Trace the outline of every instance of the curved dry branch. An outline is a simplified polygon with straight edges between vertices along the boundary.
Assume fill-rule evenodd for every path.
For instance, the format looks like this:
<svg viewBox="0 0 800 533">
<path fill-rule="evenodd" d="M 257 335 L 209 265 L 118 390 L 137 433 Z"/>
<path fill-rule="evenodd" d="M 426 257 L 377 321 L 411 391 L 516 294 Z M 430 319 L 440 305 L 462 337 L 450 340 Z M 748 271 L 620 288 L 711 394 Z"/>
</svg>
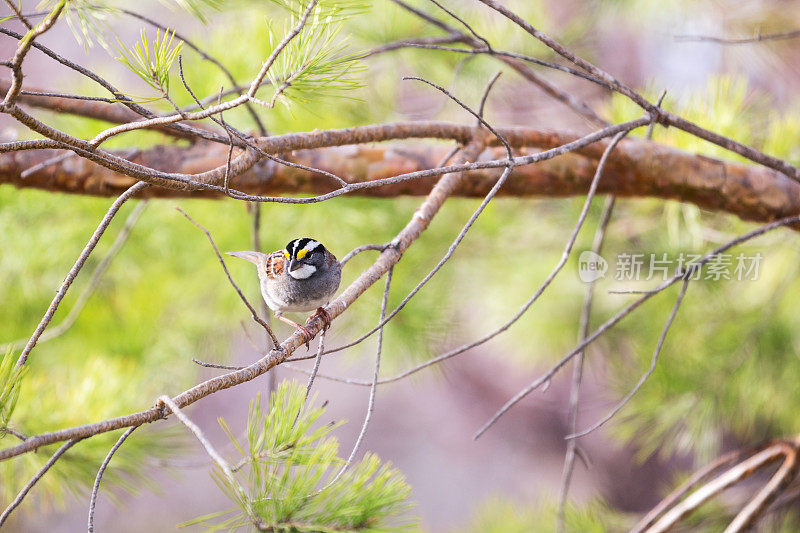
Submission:
<svg viewBox="0 0 800 533">
<path fill-rule="evenodd" d="M 751 527 L 775 497 L 796 476 L 798 465 L 797 457 L 798 451 L 798 441 L 777 441 L 754 453 L 744 460 L 730 468 L 689 495 L 683 500 L 676 503 L 657 520 L 652 519 L 648 525 L 638 524 L 633 530 L 651 533 L 661 533 L 672 529 L 689 514 L 713 497 L 730 487 L 735 485 L 778 460 L 783 459 L 781 466 L 771 479 L 743 509 L 725 529 L 726 533 L 731 533 L 743 531 Z"/>
</svg>

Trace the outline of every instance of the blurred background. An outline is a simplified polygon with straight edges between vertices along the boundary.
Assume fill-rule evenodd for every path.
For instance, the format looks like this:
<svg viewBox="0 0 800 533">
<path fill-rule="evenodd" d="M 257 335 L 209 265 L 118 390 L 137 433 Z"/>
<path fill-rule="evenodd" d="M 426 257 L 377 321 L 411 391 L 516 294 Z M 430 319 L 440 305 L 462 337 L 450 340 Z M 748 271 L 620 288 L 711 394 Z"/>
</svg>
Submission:
<svg viewBox="0 0 800 533">
<path fill-rule="evenodd" d="M 570 493 L 569 530 L 620 530 L 651 508 L 687 474 L 723 452 L 798 432 L 800 317 L 796 311 L 800 247 L 793 231 L 781 229 L 733 251 L 763 256 L 757 281 L 704 280 L 693 283 L 668 337 L 656 372 L 627 406 L 605 427 L 580 441 L 586 464 L 578 460 Z M 423 531 L 552 531 L 566 442 L 571 366 L 557 375 L 547 391 L 531 394 L 477 442 L 471 436 L 498 407 L 574 347 L 585 286 L 578 277 L 577 255 L 590 247 L 604 200 L 597 199 L 569 263 L 547 292 L 515 326 L 492 342 L 396 383 L 381 386 L 363 447 L 399 468 L 412 488 L 413 511 Z M 191 359 L 242 366 L 260 357 L 247 337 L 263 340 L 220 269 L 205 237 L 173 208 L 178 205 L 211 231 L 221 251 L 251 249 L 251 217 L 243 203 L 230 200 L 151 200 L 70 330 L 34 349 L 13 423 L 27 435 L 94 421 L 149 407 L 160 394 L 175 394 L 222 371 L 198 367 Z M 665 107 L 708 128 L 799 164 L 800 39 L 733 45 L 683 39 L 691 35 L 745 37 L 800 28 L 797 1 L 508 1 L 508 5 L 546 33 L 653 99 L 666 89 Z M 449 263 L 390 324 L 386 331 L 382 372 L 388 376 L 491 331 L 511 317 L 554 268 L 585 199 L 498 199 L 487 208 Z M 446 87 L 469 104 L 476 105 L 488 80 L 500 69 L 504 72 L 487 101 L 486 118 L 493 124 L 586 133 L 592 126 L 495 60 L 429 50 L 406 49 L 370 56 L 356 75 L 362 86 L 334 96 L 258 111 L 270 133 L 302 131 L 393 121 L 440 119 L 472 124 L 474 118 L 425 85 L 400 79 L 406 75 L 422 76 Z M 28 337 L 111 200 L 1 186 L 0 200 L 0 344 Z M 197 442 L 171 421 L 138 430 L 116 455 L 102 485 L 95 524 L 99 531 L 162 530 L 231 504 L 210 476 L 210 461 Z M 359 244 L 387 242 L 404 225 L 421 199 L 340 198 L 314 205 L 263 204 L 261 249 L 278 250 L 296 236 L 315 236 L 339 257 Z M 676 202 L 628 198 L 618 203 L 609 227 L 604 257 L 627 253 L 701 254 L 756 226 Z M 678 287 L 653 299 L 588 349 L 578 427 L 586 427 L 604 415 L 644 373 Z M 251 78 L 270 49 L 265 24 L 283 25 L 282 11 L 268 2 L 232 1 L 208 11 L 206 24 L 157 2 L 140 2 L 133 8 L 173 27 L 221 60 L 242 82 Z M 119 433 L 84 440 L 43 479 L 13 519 L 11 531 L 74 531 L 85 527 L 89 490 L 99 464 Z M 396 305 L 438 261 L 479 201 L 452 198 L 395 270 L 389 306 Z M 370 10 L 346 21 L 340 36 L 349 51 L 358 52 L 400 39 L 441 33 L 387 1 L 374 1 Z M 268 377 L 205 398 L 186 411 L 225 456 L 236 455 L 217 419 L 223 418 L 234 432 L 244 432 L 249 402 L 268 393 Z M 98 72 L 133 95 L 152 98 L 152 91 L 97 44 L 87 47 L 65 22 L 41 38 L 42 43 Z M 321 422 L 348 421 L 335 430 L 343 456 L 349 453 L 366 412 L 368 388 L 316 379 L 316 403 L 328 402 Z M 444 2 L 497 47 L 554 60 L 550 52 L 478 2 Z M 542 76 L 583 100 L 609 121 L 639 117 L 633 105 L 562 73 L 539 71 Z M 99 89 L 34 51 L 25 62 L 26 84 L 98 96 Z M 382 289 L 374 287 L 330 329 L 325 344 L 336 347 L 376 324 Z M 322 373 L 369 379 L 374 362 L 374 338 L 352 349 L 323 358 Z M 65 318 L 136 203 L 131 201 L 115 220 L 55 316 L 53 326 Z M 184 47 L 183 61 L 187 82 L 199 96 L 212 94 L 230 83 L 215 68 Z M 652 286 L 607 278 L 598 282 L 592 324 L 599 324 L 634 298 L 608 291 Z M 38 453 L 0 464 L 0 496 L 7 502 L 49 454 Z M 733 156 L 689 136 L 657 127 L 653 139 L 690 151 L 733 160 Z M 102 122 L 37 112 L 54 125 L 86 139 L 106 127 Z M 141 21 L 108 11 L 99 17 L 128 47 L 138 39 Z M 711 530 L 749 494 L 731 493 L 690 526 Z M 231 259 L 229 269 L 253 302 L 260 297 L 251 264 Z M 158 133 L 139 133 L 112 139 L 109 148 L 145 147 L 168 141 Z M 374 259 L 371 251 L 355 258 L 345 269 L 343 287 Z M 782 512 L 770 517 L 769 530 L 796 530 L 796 515 Z M 3 140 L 28 137 L 23 127 L 2 116 Z M 235 109 L 224 118 L 241 128 L 253 128 L 245 111 Z M 192 102 L 175 76 L 171 97 L 181 106 Z M 307 376 L 278 367 L 277 380 L 306 381 Z M 2 57 L 12 56 L 17 40 L 1 37 Z M 445 20 L 434 4 L 419 1 L 413 4 Z M 23 13 L 37 10 L 34 2 L 22 2 Z M 21 25 L 10 19 L 2 24 L 19 31 Z M 157 101 L 149 106 L 166 111 L 170 105 Z M 279 338 L 290 333 L 279 323 Z"/>
</svg>

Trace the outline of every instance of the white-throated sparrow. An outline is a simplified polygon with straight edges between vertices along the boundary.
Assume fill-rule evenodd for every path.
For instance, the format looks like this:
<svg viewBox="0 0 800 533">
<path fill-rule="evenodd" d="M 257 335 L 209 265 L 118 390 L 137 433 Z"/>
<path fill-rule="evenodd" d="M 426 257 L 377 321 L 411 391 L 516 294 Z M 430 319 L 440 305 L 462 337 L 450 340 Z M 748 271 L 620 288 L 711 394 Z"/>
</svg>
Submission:
<svg viewBox="0 0 800 533">
<path fill-rule="evenodd" d="M 285 249 L 266 254 L 252 251 L 228 252 L 229 255 L 245 259 L 256 265 L 263 299 L 278 319 L 293 326 L 303 334 L 307 344 L 311 337 L 310 332 L 304 327 L 283 316 L 284 312 L 303 312 L 315 309 L 325 322 L 325 329 L 330 325 L 330 315 L 321 307 L 329 302 L 338 289 L 341 278 L 341 266 L 337 258 L 318 241 L 310 238 L 298 238 L 289 242 Z"/>
</svg>

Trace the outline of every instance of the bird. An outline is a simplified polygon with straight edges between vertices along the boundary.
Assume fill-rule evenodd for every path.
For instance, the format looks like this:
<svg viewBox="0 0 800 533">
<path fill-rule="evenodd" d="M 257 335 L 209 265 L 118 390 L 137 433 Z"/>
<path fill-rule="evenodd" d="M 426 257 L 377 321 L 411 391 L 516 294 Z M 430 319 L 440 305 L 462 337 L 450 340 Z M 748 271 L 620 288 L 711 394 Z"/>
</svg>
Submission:
<svg viewBox="0 0 800 533">
<path fill-rule="evenodd" d="M 310 319 L 318 315 L 322 317 L 325 330 L 330 326 L 331 317 L 324 307 L 334 296 L 340 285 L 342 267 L 336 257 L 318 240 L 307 237 L 292 239 L 284 249 L 265 254 L 260 252 L 250 251 L 227 252 L 227 254 L 252 262 L 256 265 L 262 297 L 277 318 L 298 330 L 304 336 L 306 347 L 313 336 L 307 328 L 283 316 L 287 312 L 305 312 L 317 309 Z"/>
</svg>

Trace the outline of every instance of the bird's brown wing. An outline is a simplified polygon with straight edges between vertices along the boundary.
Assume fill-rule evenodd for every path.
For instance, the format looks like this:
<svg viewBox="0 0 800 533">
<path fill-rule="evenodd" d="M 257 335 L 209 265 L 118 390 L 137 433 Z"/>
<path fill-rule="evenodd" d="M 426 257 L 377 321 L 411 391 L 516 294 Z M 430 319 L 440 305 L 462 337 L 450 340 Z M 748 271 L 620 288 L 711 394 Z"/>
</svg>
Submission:
<svg viewBox="0 0 800 533">
<path fill-rule="evenodd" d="M 279 250 L 266 255 L 265 260 L 265 273 L 269 279 L 274 279 L 280 276 L 284 273 L 286 260 L 283 250 Z"/>
</svg>

